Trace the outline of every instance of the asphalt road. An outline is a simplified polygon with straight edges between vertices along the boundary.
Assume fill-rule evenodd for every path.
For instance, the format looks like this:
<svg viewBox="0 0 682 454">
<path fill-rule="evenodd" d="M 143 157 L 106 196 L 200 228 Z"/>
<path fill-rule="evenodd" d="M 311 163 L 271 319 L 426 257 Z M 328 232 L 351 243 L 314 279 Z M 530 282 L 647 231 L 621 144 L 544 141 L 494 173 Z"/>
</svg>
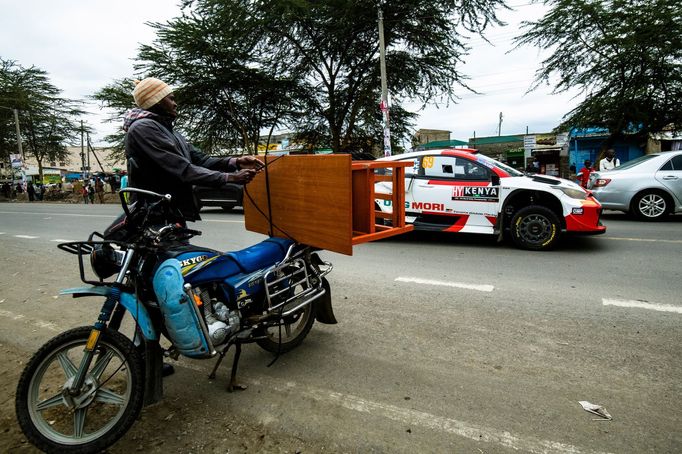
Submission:
<svg viewBox="0 0 682 454">
<path fill-rule="evenodd" d="M 165 398 L 180 399 L 188 391 L 212 400 L 212 411 L 235 411 L 246 421 L 313 441 L 331 452 L 592 452 L 657 453 L 682 451 L 682 342 L 682 274 L 679 257 L 682 252 L 682 216 L 659 223 L 640 223 L 614 212 L 603 216 L 608 232 L 600 237 L 568 237 L 553 252 L 527 252 L 485 237 L 423 234 L 416 233 L 355 247 L 353 257 L 330 253 L 322 254 L 336 266 L 329 276 L 338 326 L 316 325 L 302 346 L 267 368 L 271 356 L 255 346 L 247 346 L 240 367 L 241 379 L 252 386 L 242 394 L 224 394 L 220 387 L 203 379 L 213 362 L 181 360 L 178 373 L 169 379 Z M 58 241 L 83 239 L 93 230 L 103 230 L 120 210 L 112 205 L 0 204 L 0 262 L 5 270 L 0 276 L 0 342 L 31 351 L 61 330 L 95 321 L 99 303 L 55 297 L 60 288 L 80 285 L 74 257 L 55 249 Z M 244 230 L 242 212 L 204 211 L 204 221 L 194 225 L 205 233 L 194 242 L 221 250 L 243 249 L 265 237 Z M 598 422 L 577 403 L 584 400 L 604 406 L 614 419 Z M 227 382 L 229 365 L 223 367 L 223 383 Z"/>
</svg>

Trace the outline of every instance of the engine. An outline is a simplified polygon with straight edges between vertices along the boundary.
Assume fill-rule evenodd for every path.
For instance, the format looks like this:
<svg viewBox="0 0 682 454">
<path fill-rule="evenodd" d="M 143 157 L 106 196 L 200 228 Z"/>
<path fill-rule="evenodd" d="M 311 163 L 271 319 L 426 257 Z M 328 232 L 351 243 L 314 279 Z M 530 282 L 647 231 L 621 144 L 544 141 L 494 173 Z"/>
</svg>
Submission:
<svg viewBox="0 0 682 454">
<path fill-rule="evenodd" d="M 241 324 L 241 319 L 239 311 L 235 310 L 231 310 L 222 302 L 212 295 L 208 289 L 196 287 L 193 290 L 197 303 L 201 302 L 200 306 L 203 308 L 203 314 L 213 346 L 217 346 L 226 342 L 239 331 Z"/>
</svg>

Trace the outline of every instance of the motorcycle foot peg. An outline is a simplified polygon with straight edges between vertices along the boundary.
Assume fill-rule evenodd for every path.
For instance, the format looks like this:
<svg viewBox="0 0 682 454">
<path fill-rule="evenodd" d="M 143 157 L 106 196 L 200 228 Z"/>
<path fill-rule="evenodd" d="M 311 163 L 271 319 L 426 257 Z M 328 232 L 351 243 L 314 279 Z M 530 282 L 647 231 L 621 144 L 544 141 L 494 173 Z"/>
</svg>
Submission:
<svg viewBox="0 0 682 454">
<path fill-rule="evenodd" d="M 172 347 L 168 349 L 163 351 L 163 356 L 177 361 L 179 357 L 179 351 L 174 347 Z"/>
</svg>

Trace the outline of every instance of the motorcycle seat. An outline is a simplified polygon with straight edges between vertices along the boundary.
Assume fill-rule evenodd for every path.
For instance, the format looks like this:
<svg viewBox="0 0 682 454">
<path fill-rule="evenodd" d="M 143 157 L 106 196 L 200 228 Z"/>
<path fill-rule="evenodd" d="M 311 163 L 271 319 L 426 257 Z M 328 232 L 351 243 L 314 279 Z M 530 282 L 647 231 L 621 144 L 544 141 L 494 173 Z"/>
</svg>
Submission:
<svg viewBox="0 0 682 454">
<path fill-rule="evenodd" d="M 266 268 L 282 260 L 293 241 L 287 239 L 272 237 L 250 247 L 237 251 L 230 252 L 223 254 L 233 259 L 244 273 L 250 273 L 263 268 Z"/>
</svg>

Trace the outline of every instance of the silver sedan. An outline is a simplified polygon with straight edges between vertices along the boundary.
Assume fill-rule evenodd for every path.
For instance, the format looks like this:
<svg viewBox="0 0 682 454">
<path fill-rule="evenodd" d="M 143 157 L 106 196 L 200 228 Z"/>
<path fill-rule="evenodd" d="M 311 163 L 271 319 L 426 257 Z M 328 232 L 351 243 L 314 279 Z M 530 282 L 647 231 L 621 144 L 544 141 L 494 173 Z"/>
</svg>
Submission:
<svg viewBox="0 0 682 454">
<path fill-rule="evenodd" d="M 672 213 L 682 212 L 682 151 L 673 151 L 649 154 L 625 163 L 613 170 L 593 173 L 590 179 L 590 189 L 595 196 L 605 209 L 610 209 L 630 212 L 638 218 L 644 220 L 659 220 Z"/>
</svg>

